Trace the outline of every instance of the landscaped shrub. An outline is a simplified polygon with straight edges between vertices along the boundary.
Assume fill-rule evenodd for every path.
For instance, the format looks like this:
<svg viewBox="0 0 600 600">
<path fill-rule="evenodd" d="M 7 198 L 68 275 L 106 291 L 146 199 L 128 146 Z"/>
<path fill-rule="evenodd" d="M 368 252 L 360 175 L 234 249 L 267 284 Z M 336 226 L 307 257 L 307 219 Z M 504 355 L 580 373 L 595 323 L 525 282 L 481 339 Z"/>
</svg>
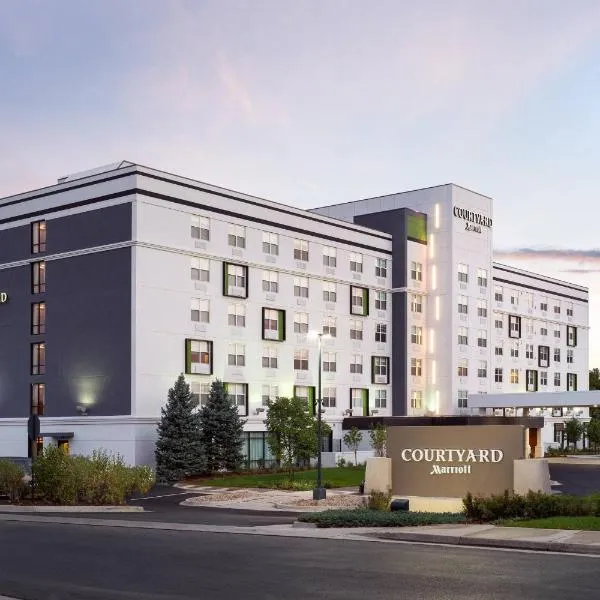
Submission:
<svg viewBox="0 0 600 600">
<path fill-rule="evenodd" d="M 505 519 L 533 519 L 557 516 L 578 516 L 595 515 L 600 516 L 600 496 L 596 495 L 592 496 L 582 497 L 563 495 L 546 494 L 539 492 L 529 492 L 525 495 L 512 494 L 507 491 L 503 494 L 488 496 L 489 497 L 474 496 L 468 492 L 463 501 L 465 515 L 469 520 L 480 521 L 493 521 Z"/>
<path fill-rule="evenodd" d="M 9 460 L 4 459 L 0 459 L 0 495 L 8 495 L 10 502 L 17 502 L 22 498 L 25 488 L 24 481 L 23 483 L 24 472 L 22 468 Z"/>
<path fill-rule="evenodd" d="M 298 517 L 298 521 L 316 523 L 318 528 L 339 527 L 400 527 L 454 523 L 463 523 L 467 520 L 463 514 L 455 513 L 423 513 L 403 511 L 389 512 L 361 508 L 352 510 L 329 510 L 321 512 L 302 514 Z"/>
<path fill-rule="evenodd" d="M 388 511 L 389 509 L 392 497 L 391 490 L 386 491 L 388 492 L 373 491 L 369 494 L 368 501 L 367 505 L 369 509 L 377 511 Z"/>
</svg>

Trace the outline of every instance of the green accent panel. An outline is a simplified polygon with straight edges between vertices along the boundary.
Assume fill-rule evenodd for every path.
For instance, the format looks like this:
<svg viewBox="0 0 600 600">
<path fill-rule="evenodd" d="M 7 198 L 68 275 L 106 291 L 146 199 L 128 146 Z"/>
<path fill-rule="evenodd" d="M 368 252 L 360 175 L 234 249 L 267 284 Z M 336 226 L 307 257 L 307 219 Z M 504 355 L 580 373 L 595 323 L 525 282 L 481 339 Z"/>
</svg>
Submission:
<svg viewBox="0 0 600 600">
<path fill-rule="evenodd" d="M 228 269 L 229 263 L 225 262 L 223 264 L 223 295 L 226 296 L 228 295 L 227 290 L 228 292 Z"/>
<path fill-rule="evenodd" d="M 367 389 L 362 389 L 361 391 L 363 410 L 363 416 L 368 416 L 369 414 L 369 390 Z"/>
<path fill-rule="evenodd" d="M 369 290 L 368 288 L 364 288 L 363 293 L 363 313 L 364 317 L 369 315 Z"/>
<path fill-rule="evenodd" d="M 375 356 L 371 356 L 371 383 L 375 383 Z"/>
<path fill-rule="evenodd" d="M 313 417 L 316 413 L 315 389 L 315 387 L 314 386 L 310 386 L 308 389 L 309 409 Z"/>
<path fill-rule="evenodd" d="M 285 310 L 278 310 L 278 337 L 279 341 L 285 341 L 286 337 L 286 329 L 285 314 Z"/>
<path fill-rule="evenodd" d="M 191 371 L 191 344 L 192 340 L 190 339 L 186 339 L 185 342 L 185 373 L 190 375 Z"/>
<path fill-rule="evenodd" d="M 426 216 L 421 214 L 406 214 L 406 226 L 407 238 L 415 240 L 423 243 L 427 243 L 427 223 Z"/>
</svg>

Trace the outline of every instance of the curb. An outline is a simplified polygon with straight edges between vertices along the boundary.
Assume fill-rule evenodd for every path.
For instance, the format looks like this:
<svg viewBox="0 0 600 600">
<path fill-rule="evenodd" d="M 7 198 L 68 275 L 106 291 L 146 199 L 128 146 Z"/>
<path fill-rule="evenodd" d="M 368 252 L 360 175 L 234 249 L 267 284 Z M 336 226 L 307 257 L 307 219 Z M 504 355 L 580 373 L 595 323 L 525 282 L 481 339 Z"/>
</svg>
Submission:
<svg viewBox="0 0 600 600">
<path fill-rule="evenodd" d="M 29 506 L 8 505 L 4 506 L 0 506 L 0 513 L 20 513 L 24 514 L 29 513 L 139 513 L 144 512 L 143 506 L 131 506 L 127 505 L 123 506 L 95 506 L 91 505 L 63 506 L 49 505 Z"/>
</svg>

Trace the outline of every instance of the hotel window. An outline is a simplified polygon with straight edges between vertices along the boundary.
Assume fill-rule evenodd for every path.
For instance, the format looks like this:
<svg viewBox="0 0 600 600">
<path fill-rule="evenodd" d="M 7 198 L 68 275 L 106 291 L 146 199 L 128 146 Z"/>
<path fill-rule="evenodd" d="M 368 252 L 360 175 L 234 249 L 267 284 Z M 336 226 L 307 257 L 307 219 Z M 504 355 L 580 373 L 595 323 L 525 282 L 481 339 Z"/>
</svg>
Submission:
<svg viewBox="0 0 600 600">
<path fill-rule="evenodd" d="M 208 259 L 202 258 L 191 258 L 191 279 L 194 281 L 208 282 L 210 278 L 210 263 Z"/>
<path fill-rule="evenodd" d="M 262 288 L 264 292 L 269 293 L 278 293 L 279 285 L 279 273 L 275 271 L 264 270 L 262 273 Z"/>
<path fill-rule="evenodd" d="M 511 343 L 511 357 L 514 358 L 518 358 L 519 356 L 519 343 L 515 341 Z"/>
<path fill-rule="evenodd" d="M 372 368 L 372 383 L 383 384 L 389 384 L 389 357 L 371 356 Z"/>
<path fill-rule="evenodd" d="M 478 304 L 477 313 L 479 317 L 483 318 L 487 318 L 487 301 L 485 300 L 478 300 Z"/>
<path fill-rule="evenodd" d="M 337 257 L 336 248 L 327 246 L 323 246 L 323 262 L 324 266 L 328 267 L 335 268 L 337 264 Z"/>
<path fill-rule="evenodd" d="M 311 415 L 315 416 L 315 390 L 314 386 L 294 386 L 293 391 L 293 396 L 296 398 L 304 401 L 308 407 Z"/>
<path fill-rule="evenodd" d="M 559 387 L 561 384 L 561 379 L 560 374 L 559 372 L 555 372 L 554 375 L 554 386 Z"/>
<path fill-rule="evenodd" d="M 487 378 L 487 361 L 479 361 L 477 374 L 478 378 Z"/>
<path fill-rule="evenodd" d="M 421 345 L 422 343 L 422 327 L 416 326 L 412 326 L 411 329 L 411 343 Z"/>
<path fill-rule="evenodd" d="M 495 329 L 502 329 L 503 327 L 503 322 L 502 317 L 495 319 Z"/>
<path fill-rule="evenodd" d="M 263 348 L 262 357 L 262 367 L 270 369 L 278 369 L 278 352 L 276 348 L 271 346 L 267 346 Z"/>
<path fill-rule="evenodd" d="M 540 371 L 539 376 L 539 382 L 540 386 L 548 386 L 547 371 Z"/>
<path fill-rule="evenodd" d="M 210 241 L 210 220 L 208 217 L 198 216 L 191 216 L 191 238 L 206 241 Z"/>
<path fill-rule="evenodd" d="M 503 346 L 501 345 L 495 347 L 495 356 L 503 356 Z"/>
<path fill-rule="evenodd" d="M 355 340 L 363 340 L 363 322 L 360 320 L 350 319 L 350 339 Z"/>
<path fill-rule="evenodd" d="M 572 349 L 567 349 L 566 360 L 567 364 L 573 364 L 574 360 L 574 354 Z"/>
<path fill-rule="evenodd" d="M 248 288 L 247 284 L 248 278 L 248 267 L 225 262 L 223 263 L 224 275 L 224 287 L 223 294 L 226 296 L 248 298 Z"/>
<path fill-rule="evenodd" d="M 31 224 L 32 232 L 32 253 L 35 254 L 47 251 L 46 250 L 46 221 L 36 221 Z"/>
<path fill-rule="evenodd" d="M 556 324 L 554 326 L 554 337 L 556 338 L 560 338 L 561 336 L 560 325 Z"/>
<path fill-rule="evenodd" d="M 468 345 L 468 329 L 465 327 L 459 327 L 458 330 L 458 344 L 461 345 Z"/>
<path fill-rule="evenodd" d="M 534 348 L 533 344 L 526 344 L 526 349 L 525 351 L 526 359 L 534 359 Z"/>
<path fill-rule="evenodd" d="M 352 355 L 350 365 L 350 374 L 363 374 L 363 358 L 361 354 L 356 354 Z"/>
<path fill-rule="evenodd" d="M 325 316 L 323 320 L 323 324 L 322 331 L 323 335 L 328 335 L 334 338 L 337 336 L 337 332 L 336 317 L 332 316 Z"/>
<path fill-rule="evenodd" d="M 553 432 L 553 442 L 555 443 L 562 444 L 563 440 L 564 428 L 564 423 L 554 423 Z M 557 409 L 561 411 L 563 410 L 561 409 Z"/>
<path fill-rule="evenodd" d="M 411 375 L 419 377 L 422 376 L 422 359 L 411 358 Z"/>
<path fill-rule="evenodd" d="M 477 343 L 478 347 L 482 348 L 486 348 L 487 346 L 487 331 L 485 330 L 479 330 L 478 334 Z"/>
<path fill-rule="evenodd" d="M 521 317 L 514 315 L 509 315 L 509 338 L 521 338 Z"/>
<path fill-rule="evenodd" d="M 467 297 L 463 295 L 459 295 L 458 298 L 458 313 L 461 314 L 468 314 L 468 301 Z"/>
<path fill-rule="evenodd" d="M 45 397 L 45 384 L 41 383 L 35 383 L 31 385 L 31 414 L 34 415 L 43 416 L 45 413 L 46 398 Z"/>
<path fill-rule="evenodd" d="M 277 385 L 262 385 L 262 394 L 261 403 L 263 407 L 267 407 L 270 402 L 275 402 L 279 396 L 279 391 Z"/>
<path fill-rule="evenodd" d="M 530 336 L 534 334 L 534 327 L 533 320 L 529 318 L 525 318 L 525 330 L 527 335 Z"/>
<path fill-rule="evenodd" d="M 496 302 L 503 302 L 503 288 L 500 286 L 495 286 L 494 297 Z"/>
<path fill-rule="evenodd" d="M 228 241 L 228 245 L 234 247 L 245 248 L 246 244 L 246 230 L 245 226 L 230 224 L 229 226 Z"/>
<path fill-rule="evenodd" d="M 567 391 L 577 391 L 577 374 L 573 373 L 567 373 Z"/>
<path fill-rule="evenodd" d="M 387 260 L 382 258 L 376 258 L 376 262 L 375 273 L 376 277 L 386 278 L 387 274 Z"/>
<path fill-rule="evenodd" d="M 246 323 L 246 309 L 244 304 L 229 304 L 228 309 L 228 325 L 232 327 L 245 327 Z"/>
<path fill-rule="evenodd" d="M 387 408 L 387 390 L 383 390 L 379 389 L 375 391 L 375 408 Z"/>
<path fill-rule="evenodd" d="M 503 368 L 495 368 L 494 374 L 495 382 L 496 383 L 503 383 Z"/>
<path fill-rule="evenodd" d="M 264 254 L 275 255 L 279 255 L 279 235 L 275 233 L 269 232 L 263 232 L 262 237 L 262 249 Z"/>
<path fill-rule="evenodd" d="M 351 308 L 350 313 L 356 315 L 368 316 L 369 312 L 369 293 L 367 288 L 358 287 L 354 286 L 350 286 L 351 294 Z"/>
<path fill-rule="evenodd" d="M 561 358 L 560 353 L 560 348 L 554 348 L 553 355 L 553 361 L 556 362 L 560 362 Z"/>
<path fill-rule="evenodd" d="M 457 392 L 457 396 L 458 408 L 464 409 L 468 408 L 468 390 L 458 390 Z"/>
<path fill-rule="evenodd" d="M 31 345 L 31 375 L 40 375 L 45 374 L 46 366 L 46 360 L 45 343 L 35 343 Z"/>
<path fill-rule="evenodd" d="M 411 409 L 419 410 L 422 409 L 423 392 L 418 390 L 413 390 L 411 393 Z"/>
<path fill-rule="evenodd" d="M 556 299 L 554 306 L 554 314 L 560 314 L 561 310 L 560 301 L 557 301 Z"/>
<path fill-rule="evenodd" d="M 513 384 L 518 384 L 519 382 L 519 370 L 514 368 L 510 370 L 510 383 Z"/>
<path fill-rule="evenodd" d="M 301 334 L 307 334 L 309 330 L 309 317 L 308 313 L 294 313 L 294 333 Z"/>
<path fill-rule="evenodd" d="M 224 383 L 225 389 L 233 405 L 240 408 L 243 408 L 245 413 L 247 413 L 248 403 L 248 385 L 239 383 Z"/>
<path fill-rule="evenodd" d="M 533 392 L 538 391 L 538 372 L 535 370 L 526 370 L 526 390 L 529 392 Z"/>
<path fill-rule="evenodd" d="M 519 302 L 518 296 L 518 292 L 513 290 L 511 292 L 511 305 L 516 306 L 518 306 Z"/>
<path fill-rule="evenodd" d="M 322 367 L 324 372 L 335 373 L 337 369 L 336 352 L 323 352 Z"/>
<path fill-rule="evenodd" d="M 540 325 L 540 335 L 546 337 L 548 334 L 547 324 L 545 323 L 544 323 Z"/>
<path fill-rule="evenodd" d="M 543 296 L 544 297 L 540 297 L 540 310 L 543 312 L 547 312 L 548 310 L 548 302 L 547 297 Z"/>
<path fill-rule="evenodd" d="M 308 278 L 304 277 L 294 277 L 294 296 L 300 298 L 308 298 L 309 293 L 309 289 Z"/>
<path fill-rule="evenodd" d="M 468 283 L 468 266 L 464 264 L 459 263 L 457 267 L 458 279 L 459 282 L 464 283 Z"/>
<path fill-rule="evenodd" d="M 467 377 L 468 375 L 468 360 L 466 359 L 460 359 L 458 362 L 458 366 L 457 373 L 459 377 Z"/>
<path fill-rule="evenodd" d="M 245 345 L 241 344 L 234 343 L 228 345 L 228 366 L 245 366 Z"/>
<path fill-rule="evenodd" d="M 336 283 L 332 282 L 323 282 L 323 301 L 328 302 L 335 303 L 337 300 L 337 287 Z"/>
<path fill-rule="evenodd" d="M 276 309 L 262 308 L 263 334 L 262 338 L 266 340 L 283 341 L 285 340 L 285 311 L 281 309 Z"/>
<path fill-rule="evenodd" d="M 375 307 L 377 310 L 381 310 L 383 311 L 387 310 L 387 296 L 386 292 L 382 291 L 377 291 L 375 297 Z"/>
<path fill-rule="evenodd" d="M 477 269 L 477 285 L 480 287 L 487 287 L 488 281 L 488 274 L 487 270 L 483 269 Z"/>
<path fill-rule="evenodd" d="M 193 298 L 191 301 L 191 321 L 201 323 L 209 323 L 210 319 L 210 313 L 209 300 L 203 299 L 199 299 Z"/>
<path fill-rule="evenodd" d="M 567 326 L 567 346 L 573 347 L 577 346 L 577 328 L 573 326 Z"/>
<path fill-rule="evenodd" d="M 308 358 L 309 354 L 307 349 L 296 349 L 294 352 L 294 370 L 307 371 L 308 369 Z"/>
<path fill-rule="evenodd" d="M 322 406 L 326 408 L 336 408 L 336 387 L 325 387 L 323 389 L 322 402 Z"/>
<path fill-rule="evenodd" d="M 350 252 L 350 271 L 358 273 L 363 273 L 363 255 L 359 253 Z"/>
<path fill-rule="evenodd" d="M 421 282 L 422 280 L 422 263 L 413 261 L 411 263 L 411 280 Z"/>
<path fill-rule="evenodd" d="M 32 335 L 38 335 L 46 333 L 46 305 L 44 301 L 39 303 L 32 303 L 31 327 L 31 331 Z"/>
<path fill-rule="evenodd" d="M 186 363 L 185 374 L 212 374 L 213 358 L 213 345 L 212 341 L 185 339 L 185 359 Z"/>
<path fill-rule="evenodd" d="M 294 259 L 297 260 L 307 262 L 309 258 L 309 242 L 305 240 L 294 239 Z"/>
<path fill-rule="evenodd" d="M 548 346 L 543 346 L 539 345 L 538 348 L 538 366 L 543 367 L 549 367 L 549 362 L 550 350 Z"/>
<path fill-rule="evenodd" d="M 369 396 L 369 390 L 367 389 L 351 388 L 350 393 L 350 400 L 351 408 L 362 408 L 364 416 L 368 416 Z"/>
<path fill-rule="evenodd" d="M 376 323 L 375 342 L 386 343 L 387 341 L 387 324 L 383 323 Z"/>
<path fill-rule="evenodd" d="M 412 294 L 411 297 L 411 312 L 416 313 L 422 313 L 422 296 L 418 294 Z"/>
<path fill-rule="evenodd" d="M 566 303 L 566 316 L 569 317 L 573 317 L 573 305 L 570 301 L 569 303 Z"/>
<path fill-rule="evenodd" d="M 32 293 L 35 294 L 44 293 L 46 290 L 46 262 L 33 262 L 32 265 Z"/>
</svg>

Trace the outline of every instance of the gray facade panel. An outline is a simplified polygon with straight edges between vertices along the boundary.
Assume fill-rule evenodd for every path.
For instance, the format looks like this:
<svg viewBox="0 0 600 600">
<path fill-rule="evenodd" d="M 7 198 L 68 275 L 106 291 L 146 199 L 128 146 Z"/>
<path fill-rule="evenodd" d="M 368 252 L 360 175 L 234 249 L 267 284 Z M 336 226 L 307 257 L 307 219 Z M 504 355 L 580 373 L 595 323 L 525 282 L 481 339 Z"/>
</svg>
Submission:
<svg viewBox="0 0 600 600">
<path fill-rule="evenodd" d="M 14 262 L 29 258 L 31 255 L 31 232 L 30 225 L 21 225 L 16 227 L 2 230 L 0 230 L 0 265 Z"/>
</svg>

